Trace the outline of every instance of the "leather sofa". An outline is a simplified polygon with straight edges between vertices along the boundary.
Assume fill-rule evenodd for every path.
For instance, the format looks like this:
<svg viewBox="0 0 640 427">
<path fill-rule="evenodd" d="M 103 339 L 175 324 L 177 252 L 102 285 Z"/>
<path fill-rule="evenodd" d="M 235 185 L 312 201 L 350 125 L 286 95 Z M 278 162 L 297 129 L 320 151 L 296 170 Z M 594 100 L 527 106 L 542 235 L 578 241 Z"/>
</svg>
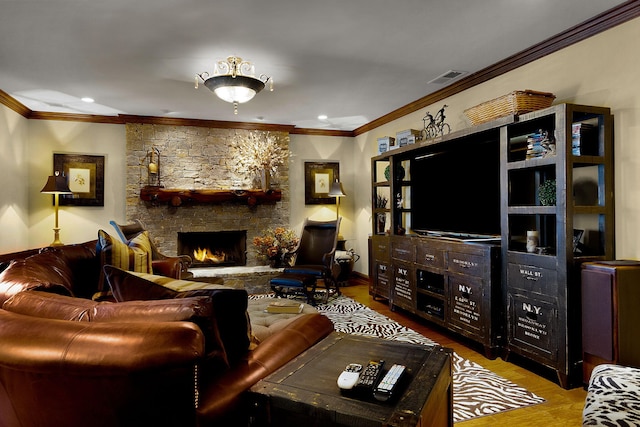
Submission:
<svg viewBox="0 0 640 427">
<path fill-rule="evenodd" d="M 104 267 L 96 250 L 96 241 L 78 244 L 0 255 L 0 427 L 59 426 L 215 426 L 247 425 L 250 412 L 243 401 L 243 392 L 265 376 L 273 372 L 332 332 L 334 326 L 326 317 L 316 313 L 305 313 L 286 320 L 268 336 L 257 341 L 251 337 L 246 291 L 212 284 L 213 289 L 200 288 L 194 291 L 172 291 L 143 277 L 111 267 Z M 147 294 L 135 291 L 136 299 L 118 302 L 92 300 L 103 273 L 110 270 L 113 282 L 138 289 L 152 289 L 148 298 L 137 298 Z M 153 266 L 154 273 L 167 272 L 169 279 L 179 277 L 180 266 L 170 259 Z"/>
</svg>

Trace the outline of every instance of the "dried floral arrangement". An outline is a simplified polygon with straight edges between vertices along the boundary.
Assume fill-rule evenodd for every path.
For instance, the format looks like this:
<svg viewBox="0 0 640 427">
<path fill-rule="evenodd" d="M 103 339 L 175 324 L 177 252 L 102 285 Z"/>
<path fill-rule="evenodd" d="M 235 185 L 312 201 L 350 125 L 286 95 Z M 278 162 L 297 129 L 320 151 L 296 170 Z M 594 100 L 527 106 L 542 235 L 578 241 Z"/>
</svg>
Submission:
<svg viewBox="0 0 640 427">
<path fill-rule="evenodd" d="M 235 151 L 235 172 L 246 175 L 248 173 L 260 173 L 264 170 L 269 171 L 269 173 L 276 174 L 279 167 L 288 159 L 289 155 L 288 149 L 285 145 L 280 143 L 277 137 L 269 132 L 255 131 L 251 131 L 247 134 L 240 134 L 236 133 L 233 139 Z"/>
<path fill-rule="evenodd" d="M 254 237 L 253 244 L 256 249 L 257 258 L 262 261 L 268 261 L 272 263 L 278 263 L 282 261 L 288 261 L 287 253 L 295 249 L 299 241 L 298 237 L 293 230 L 282 227 L 276 227 L 263 230 L 261 235 Z"/>
</svg>

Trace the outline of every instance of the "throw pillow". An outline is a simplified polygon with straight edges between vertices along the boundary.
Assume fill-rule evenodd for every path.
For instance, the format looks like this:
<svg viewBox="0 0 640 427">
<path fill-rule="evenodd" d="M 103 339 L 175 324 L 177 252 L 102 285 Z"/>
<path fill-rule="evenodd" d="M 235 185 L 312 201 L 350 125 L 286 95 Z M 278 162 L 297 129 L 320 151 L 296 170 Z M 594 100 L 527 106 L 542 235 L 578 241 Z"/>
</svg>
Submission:
<svg viewBox="0 0 640 427">
<path fill-rule="evenodd" d="M 105 266 L 104 269 L 108 283 L 117 301 L 150 300 L 207 296 L 211 298 L 214 315 L 218 329 L 229 363 L 232 364 L 240 359 L 248 351 L 251 341 L 251 329 L 247 314 L 248 294 L 244 289 L 236 289 L 219 285 L 212 285 L 208 288 L 205 283 L 184 281 L 170 279 L 174 281 L 192 283 L 195 289 L 180 291 L 176 291 L 138 276 L 137 273 L 128 272 L 112 266 Z"/>
<path fill-rule="evenodd" d="M 102 269 L 106 265 L 112 265 L 118 268 L 129 271 L 135 271 L 145 273 L 153 273 L 151 245 L 147 231 L 141 233 L 134 238 L 130 240 L 128 244 L 115 239 L 103 230 L 99 230 L 98 235 L 97 251 L 99 255 Z M 100 278 L 100 282 L 98 288 L 98 294 L 94 299 L 102 298 L 108 290 L 103 273 Z"/>
</svg>

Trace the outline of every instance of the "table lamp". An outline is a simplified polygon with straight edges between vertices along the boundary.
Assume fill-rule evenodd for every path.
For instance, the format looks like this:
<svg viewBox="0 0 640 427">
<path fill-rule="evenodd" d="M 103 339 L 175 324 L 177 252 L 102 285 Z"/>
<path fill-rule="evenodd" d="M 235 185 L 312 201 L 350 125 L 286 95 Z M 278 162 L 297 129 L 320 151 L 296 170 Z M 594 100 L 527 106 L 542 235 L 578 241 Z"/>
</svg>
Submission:
<svg viewBox="0 0 640 427">
<path fill-rule="evenodd" d="M 57 171 L 56 170 L 53 176 L 49 176 L 47 182 L 40 192 L 46 194 L 54 194 L 55 223 L 54 232 L 54 240 L 50 246 L 59 246 L 63 245 L 59 238 L 58 214 L 59 202 L 59 195 L 62 194 L 73 194 L 72 193 L 68 186 L 66 178 Z"/>
</svg>

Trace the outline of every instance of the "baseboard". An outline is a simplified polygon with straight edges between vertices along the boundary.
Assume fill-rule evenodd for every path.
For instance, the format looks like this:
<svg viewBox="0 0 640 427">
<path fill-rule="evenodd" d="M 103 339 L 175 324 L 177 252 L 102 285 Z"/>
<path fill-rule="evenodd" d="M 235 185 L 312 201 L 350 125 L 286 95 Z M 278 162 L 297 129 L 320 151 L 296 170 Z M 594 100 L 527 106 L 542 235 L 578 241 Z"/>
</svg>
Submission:
<svg viewBox="0 0 640 427">
<path fill-rule="evenodd" d="M 363 274 L 358 272 L 352 272 L 352 273 L 349 279 L 349 285 L 363 285 L 368 286 L 369 284 L 369 276 Z"/>
</svg>

